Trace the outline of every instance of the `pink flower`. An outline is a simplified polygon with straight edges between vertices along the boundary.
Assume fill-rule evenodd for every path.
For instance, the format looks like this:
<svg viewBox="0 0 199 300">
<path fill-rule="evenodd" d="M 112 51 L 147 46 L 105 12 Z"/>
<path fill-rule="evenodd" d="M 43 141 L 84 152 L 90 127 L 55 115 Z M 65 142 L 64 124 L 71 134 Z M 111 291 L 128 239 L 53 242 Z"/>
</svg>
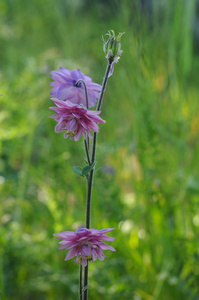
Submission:
<svg viewBox="0 0 199 300">
<path fill-rule="evenodd" d="M 86 76 L 79 70 L 78 69 L 71 71 L 67 69 L 62 67 L 59 71 L 54 71 L 50 72 L 54 81 L 49 84 L 53 87 L 51 91 L 51 96 L 52 98 L 56 98 L 59 100 L 70 100 L 72 103 L 77 104 L 83 104 L 86 108 L 86 103 L 85 90 L 83 84 L 80 82 L 78 85 L 76 84 L 79 79 L 83 79 L 86 85 L 88 94 L 89 107 L 93 107 L 96 103 L 96 99 L 99 97 L 99 93 L 101 89 L 101 85 L 94 83 L 90 77 Z"/>
<path fill-rule="evenodd" d="M 74 232 L 72 231 L 61 231 L 59 234 L 53 234 L 63 241 L 58 242 L 62 245 L 57 249 L 65 249 L 69 250 L 64 260 L 68 260 L 76 256 L 75 262 L 81 262 L 82 266 L 86 266 L 88 261 L 94 261 L 98 258 L 102 261 L 106 257 L 103 250 L 117 251 L 112 247 L 101 241 L 112 241 L 116 239 L 111 237 L 104 234 L 110 231 L 114 230 L 114 228 L 109 228 L 100 230 L 92 229 L 80 228 Z"/>
<path fill-rule="evenodd" d="M 95 123 L 106 123 L 103 119 L 99 117 L 100 111 L 96 111 L 88 110 L 81 105 L 74 104 L 69 101 L 65 101 L 54 99 L 52 99 L 57 106 L 58 107 L 50 107 L 50 109 L 55 111 L 58 113 L 50 117 L 55 119 L 59 123 L 55 127 L 55 132 L 58 133 L 62 131 L 65 131 L 64 137 L 66 138 L 72 133 L 70 139 L 74 139 L 76 142 L 83 135 L 86 140 L 86 131 L 88 135 L 92 140 L 92 136 L 90 130 L 97 132 L 99 131 L 99 126 Z"/>
</svg>

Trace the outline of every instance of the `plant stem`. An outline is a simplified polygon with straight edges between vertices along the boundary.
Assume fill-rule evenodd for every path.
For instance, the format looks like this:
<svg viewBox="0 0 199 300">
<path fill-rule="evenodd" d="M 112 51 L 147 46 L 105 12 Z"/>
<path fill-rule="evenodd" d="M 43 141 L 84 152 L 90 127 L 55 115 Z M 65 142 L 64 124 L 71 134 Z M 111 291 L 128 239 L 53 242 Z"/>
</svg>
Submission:
<svg viewBox="0 0 199 300">
<path fill-rule="evenodd" d="M 90 229 L 90 215 L 91 201 L 92 189 L 94 172 L 94 168 L 90 171 L 90 175 L 88 180 L 88 184 L 87 201 L 86 220 L 86 228 Z M 110 70 L 111 64 L 109 61 L 107 67 L 105 74 L 102 85 L 102 89 L 100 95 L 98 104 L 96 109 L 98 112 L 100 108 L 102 103 L 103 97 L 105 90 L 107 82 L 108 76 Z M 98 133 L 94 132 L 93 139 L 92 158 L 91 163 L 92 165 L 95 163 L 96 147 L 97 138 L 97 134 Z"/>
<path fill-rule="evenodd" d="M 80 300 L 83 300 L 83 298 L 82 295 L 83 297 L 82 292 L 82 266 L 80 261 L 80 268 L 79 283 L 79 288 Z"/>
<path fill-rule="evenodd" d="M 90 171 L 90 175 L 88 181 L 87 201 L 86 216 L 86 228 L 90 228 L 90 219 L 91 204 L 92 188 L 93 184 L 94 168 Z M 107 67 L 103 81 L 102 86 L 102 87 L 98 103 L 97 108 L 96 110 L 99 111 L 101 107 L 105 90 L 111 65 L 111 63 L 109 60 Z M 97 138 L 97 134 L 98 133 L 94 132 L 93 139 L 92 156 L 91 163 L 92 165 L 95 163 L 96 147 Z M 84 287 L 88 286 L 88 263 L 86 267 L 85 266 L 84 277 Z M 87 300 L 88 298 L 88 289 L 87 287 L 84 291 L 84 300 Z"/>
<path fill-rule="evenodd" d="M 109 61 L 107 66 L 103 81 L 102 86 L 102 90 L 101 90 L 99 99 L 98 103 L 97 108 L 96 110 L 98 111 L 100 110 L 103 99 L 104 94 L 108 78 L 108 77 L 110 70 L 112 62 Z"/>
<path fill-rule="evenodd" d="M 86 84 L 84 80 L 83 79 L 79 79 L 75 84 L 75 87 L 76 85 L 78 88 L 79 83 L 82 83 L 84 86 L 86 101 L 86 105 L 87 109 L 89 109 L 88 94 Z"/>
<path fill-rule="evenodd" d="M 97 109 L 95 110 L 99 111 L 101 107 L 102 103 L 105 90 L 108 78 L 108 74 L 109 74 L 111 66 L 112 63 L 109 60 L 107 67 L 103 81 L 102 88 L 100 95 L 99 100 L 97 107 Z M 97 134 L 98 133 L 94 132 L 93 139 L 92 157 L 92 158 L 91 162 L 93 163 L 95 162 L 96 148 L 97 138 Z"/>
<path fill-rule="evenodd" d="M 84 289 L 85 287 L 84 294 L 84 300 L 87 300 L 88 298 L 88 263 L 86 267 L 85 266 L 84 275 Z"/>
<path fill-rule="evenodd" d="M 89 153 L 88 144 L 86 140 L 84 140 L 85 145 L 85 149 L 87 157 L 87 159 L 90 166 L 91 164 L 90 157 Z"/>
<path fill-rule="evenodd" d="M 86 100 L 86 108 L 89 109 L 88 94 L 88 93 L 85 81 L 83 79 L 79 79 L 76 83 L 75 85 L 78 86 L 80 82 L 81 83 L 82 83 L 84 87 Z M 91 165 L 90 160 L 90 149 L 89 138 L 87 134 L 86 133 L 85 148 L 86 152 L 89 165 Z"/>
</svg>

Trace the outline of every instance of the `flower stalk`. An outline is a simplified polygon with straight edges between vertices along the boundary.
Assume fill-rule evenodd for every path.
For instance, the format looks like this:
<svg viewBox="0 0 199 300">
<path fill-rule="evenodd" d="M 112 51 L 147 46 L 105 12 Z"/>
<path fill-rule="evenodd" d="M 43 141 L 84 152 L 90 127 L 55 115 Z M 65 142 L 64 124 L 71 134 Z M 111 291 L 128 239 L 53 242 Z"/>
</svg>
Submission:
<svg viewBox="0 0 199 300">
<path fill-rule="evenodd" d="M 90 171 L 90 175 L 88 181 L 87 199 L 86 212 L 86 228 L 90 229 L 90 222 L 91 216 L 90 218 L 91 207 L 91 203 L 92 191 L 94 172 L 94 168 Z M 101 107 L 105 90 L 111 67 L 112 62 L 109 61 L 107 67 L 103 81 L 99 99 L 96 110 L 99 111 Z M 94 131 L 93 140 L 92 157 L 91 164 L 94 165 L 95 163 L 96 150 L 97 140 L 97 135 Z M 84 287 L 88 286 L 88 263 L 86 267 L 85 266 L 84 277 Z M 86 288 L 84 292 L 84 300 L 87 300 L 88 298 L 88 289 Z"/>
<path fill-rule="evenodd" d="M 86 139 L 84 140 L 85 144 L 85 149 L 89 165 L 91 165 L 90 156 L 90 146 L 88 134 L 86 132 Z M 88 93 L 85 81 L 83 79 L 79 79 L 76 83 L 75 85 L 78 87 L 79 83 L 82 83 L 84 87 L 86 100 L 86 108 L 89 109 L 89 106 Z"/>
<path fill-rule="evenodd" d="M 88 298 L 88 286 L 87 288 L 88 284 L 88 263 L 86 267 L 85 266 L 84 275 L 84 300 L 87 300 Z"/>
<path fill-rule="evenodd" d="M 99 111 L 101 107 L 102 103 L 105 90 L 107 83 L 107 79 L 108 81 L 109 74 L 111 67 L 112 62 L 113 61 L 109 60 L 107 66 L 103 81 L 102 86 L 102 88 L 100 94 L 99 100 L 97 105 L 97 109 L 95 110 Z"/>
<path fill-rule="evenodd" d="M 89 109 L 89 108 L 88 93 L 85 81 L 83 79 L 79 79 L 75 84 L 78 88 L 80 82 L 81 83 L 82 83 L 84 87 L 86 100 L 86 108 Z"/>
<path fill-rule="evenodd" d="M 93 184 L 94 168 L 90 171 L 90 175 L 88 181 L 87 201 L 86 220 L 86 228 L 90 229 L 90 212 L 91 206 L 92 188 Z M 104 94 L 108 78 L 108 76 L 111 66 L 111 62 L 108 62 L 107 68 L 105 74 L 102 85 L 102 87 L 98 103 L 97 108 L 96 110 L 99 111 L 102 104 Z M 93 138 L 93 143 L 92 154 L 91 165 L 94 165 L 95 163 L 96 150 L 97 134 L 94 133 Z"/>
<path fill-rule="evenodd" d="M 80 264 L 80 268 L 79 281 L 79 292 L 80 298 L 78 299 L 83 300 L 82 289 L 82 264 Z"/>
<path fill-rule="evenodd" d="M 91 163 L 89 149 L 89 144 L 87 140 L 84 140 L 85 146 L 85 150 L 88 162 L 88 163 L 91 167 Z"/>
</svg>

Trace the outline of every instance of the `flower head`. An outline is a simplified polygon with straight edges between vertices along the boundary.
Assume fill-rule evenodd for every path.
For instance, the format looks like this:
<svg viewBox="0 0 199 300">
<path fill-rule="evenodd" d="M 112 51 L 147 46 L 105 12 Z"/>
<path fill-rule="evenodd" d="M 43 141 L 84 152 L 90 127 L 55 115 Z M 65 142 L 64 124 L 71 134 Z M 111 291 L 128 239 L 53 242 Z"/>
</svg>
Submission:
<svg viewBox="0 0 199 300">
<path fill-rule="evenodd" d="M 56 105 L 56 107 L 50 107 L 50 109 L 58 113 L 50 117 L 53 118 L 59 123 L 55 127 L 55 132 L 58 133 L 62 131 L 65 131 L 64 137 L 66 138 L 72 133 L 70 139 L 74 139 L 76 142 L 83 135 L 86 140 L 86 131 L 88 135 L 92 140 L 92 136 L 90 130 L 97 132 L 99 131 L 99 126 L 95 123 L 106 123 L 103 119 L 99 117 L 100 111 L 96 111 L 88 110 L 81 105 L 74 104 L 69 101 L 65 101 L 54 99 L 52 99 Z"/>
<path fill-rule="evenodd" d="M 106 42 L 103 38 L 104 45 L 103 43 L 103 48 L 105 55 L 106 59 L 111 63 L 111 68 L 109 74 L 110 77 L 113 73 L 114 65 L 114 63 L 116 63 L 119 61 L 120 57 L 123 52 L 121 49 L 121 42 L 120 40 L 122 36 L 125 33 L 120 33 L 116 36 L 115 37 L 115 32 L 112 30 L 105 34 L 108 36 L 108 40 Z"/>
<path fill-rule="evenodd" d="M 72 103 L 77 104 L 82 104 L 86 107 L 86 103 L 85 90 L 83 85 L 80 81 L 77 85 L 78 80 L 80 79 L 84 80 L 85 83 L 87 88 L 88 95 L 89 107 L 93 107 L 96 103 L 96 99 L 99 97 L 99 93 L 101 89 L 101 85 L 94 83 L 90 77 L 86 76 L 79 70 L 78 69 L 71 71 L 65 68 L 61 67 L 59 71 L 54 71 L 50 72 L 54 81 L 49 84 L 53 87 L 51 91 L 51 96 L 52 98 L 56 98 L 59 100 L 70 100 Z"/>
<path fill-rule="evenodd" d="M 75 262 L 81 262 L 82 266 L 86 266 L 88 261 L 94 261 L 98 258 L 102 261 L 106 257 L 103 250 L 117 251 L 112 247 L 101 241 L 112 241 L 116 239 L 111 237 L 110 237 L 105 234 L 106 233 L 113 230 L 115 228 L 109 228 L 100 230 L 92 229 L 80 228 L 74 232 L 72 231 L 61 231 L 59 234 L 53 234 L 63 241 L 58 242 L 62 245 L 57 249 L 65 249 L 69 250 L 64 260 L 68 260 L 76 256 Z"/>
</svg>

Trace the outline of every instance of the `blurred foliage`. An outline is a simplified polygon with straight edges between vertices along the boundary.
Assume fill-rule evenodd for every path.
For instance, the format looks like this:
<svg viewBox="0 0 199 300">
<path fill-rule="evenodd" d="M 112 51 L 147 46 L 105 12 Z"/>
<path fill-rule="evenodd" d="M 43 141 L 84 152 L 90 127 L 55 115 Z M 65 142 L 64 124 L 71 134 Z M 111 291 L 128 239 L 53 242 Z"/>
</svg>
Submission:
<svg viewBox="0 0 199 300">
<path fill-rule="evenodd" d="M 70 69 L 79 68 L 96 82 L 101 83 L 106 66 L 100 37 L 110 29 L 126 33 L 122 38 L 123 55 L 109 80 L 102 109 L 102 116 L 108 122 L 100 127 L 97 154 L 97 171 L 94 183 L 91 226 L 100 229 L 106 227 L 117 227 L 113 235 L 117 239 L 111 244 L 117 249 L 116 253 L 107 253 L 107 260 L 90 263 L 89 298 L 94 299 L 174 300 L 179 299 L 197 300 L 199 293 L 199 163 L 199 126 L 198 77 L 199 58 L 198 23 L 198 1 L 190 0 L 147 1 L 141 0 L 128 1 L 54 0 L 0 0 L 0 84 L 0 99 L 0 192 L 1 196 L 0 225 L 0 287 L 2 300 L 18 300 L 45 299 L 70 300 L 78 298 L 78 266 L 71 261 L 64 262 L 65 251 L 57 250 L 57 241 L 52 234 L 64 230 L 75 230 L 84 223 L 86 186 L 84 178 L 79 178 L 71 167 L 84 164 L 83 142 L 77 143 L 63 138 L 63 134 L 54 134 L 55 121 L 48 118 L 52 113 L 47 109 L 51 104 L 49 93 L 50 71 L 62 66 Z"/>
</svg>

